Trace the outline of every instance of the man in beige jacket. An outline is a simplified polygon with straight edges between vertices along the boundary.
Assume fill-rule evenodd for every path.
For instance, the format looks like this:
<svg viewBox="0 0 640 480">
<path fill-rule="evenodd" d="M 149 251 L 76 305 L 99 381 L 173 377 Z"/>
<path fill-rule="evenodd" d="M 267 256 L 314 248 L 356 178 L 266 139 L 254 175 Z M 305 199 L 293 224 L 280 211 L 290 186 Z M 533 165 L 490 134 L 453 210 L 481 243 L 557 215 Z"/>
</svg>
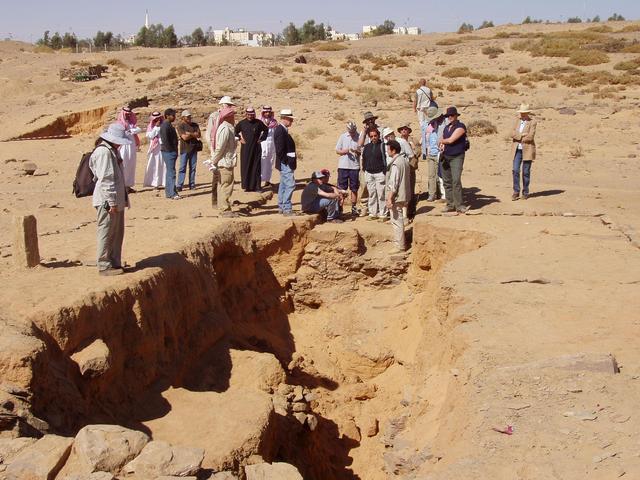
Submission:
<svg viewBox="0 0 640 480">
<path fill-rule="evenodd" d="M 221 110 L 217 123 L 217 127 L 215 131 L 215 137 L 212 142 L 213 150 L 211 161 L 213 170 L 212 193 L 212 203 L 216 196 L 215 194 L 217 188 L 217 207 L 220 213 L 224 217 L 233 217 L 237 215 L 232 211 L 231 206 L 230 198 L 233 192 L 234 180 L 234 171 L 237 161 L 237 156 L 236 151 L 237 143 L 234 126 L 235 120 L 235 110 L 230 107 L 226 107 Z"/>
<path fill-rule="evenodd" d="M 400 253 L 406 251 L 406 242 L 404 228 L 403 209 L 411 199 L 410 167 L 408 158 L 402 153 L 402 149 L 397 140 L 390 140 L 387 144 L 387 156 L 388 160 L 386 179 L 386 205 L 390 211 L 395 240 L 395 247 L 390 253 Z"/>
<path fill-rule="evenodd" d="M 531 111 L 528 104 L 522 104 L 518 111 L 520 118 L 515 121 L 511 135 L 513 144 L 511 149 L 513 161 L 513 191 L 512 200 L 515 201 L 519 199 L 520 195 L 520 173 L 522 169 L 522 198 L 526 200 L 529 196 L 530 175 L 532 163 L 536 155 L 535 135 L 537 122 L 528 115 Z"/>
</svg>

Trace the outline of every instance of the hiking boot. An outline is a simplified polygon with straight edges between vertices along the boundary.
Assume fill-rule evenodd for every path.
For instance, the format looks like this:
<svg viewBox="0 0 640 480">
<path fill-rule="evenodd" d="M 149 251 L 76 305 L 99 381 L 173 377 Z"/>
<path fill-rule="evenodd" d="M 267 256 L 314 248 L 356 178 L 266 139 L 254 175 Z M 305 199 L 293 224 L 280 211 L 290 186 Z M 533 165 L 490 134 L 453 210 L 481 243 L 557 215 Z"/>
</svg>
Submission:
<svg viewBox="0 0 640 480">
<path fill-rule="evenodd" d="M 110 268 L 99 270 L 99 275 L 102 276 L 115 276 L 120 275 L 124 273 L 124 270 L 121 268 L 116 268 L 110 267 Z"/>
<path fill-rule="evenodd" d="M 456 210 L 458 213 L 465 214 L 469 211 L 470 207 L 466 205 L 460 207 Z"/>
<path fill-rule="evenodd" d="M 286 217 L 298 216 L 298 214 L 296 212 L 292 211 L 286 211 L 288 212 L 283 212 L 282 215 Z"/>
<path fill-rule="evenodd" d="M 360 215 L 360 211 L 357 207 L 353 206 L 352 205 L 351 211 L 351 215 L 356 217 Z"/>
<path fill-rule="evenodd" d="M 427 196 L 429 197 L 425 200 L 428 202 L 435 202 L 436 200 L 435 196 Z"/>
<path fill-rule="evenodd" d="M 513 201 L 517 201 L 519 198 L 519 193 L 513 193 L 511 199 Z"/>
<path fill-rule="evenodd" d="M 456 212 L 456 209 L 454 207 L 450 206 L 445 206 L 441 211 L 441 213 L 451 213 Z"/>
<path fill-rule="evenodd" d="M 529 194 L 527 193 L 526 193 L 522 195 L 522 199 L 525 200 L 527 200 L 529 198 Z"/>
<path fill-rule="evenodd" d="M 327 220 L 328 223 L 339 224 L 343 223 L 345 222 L 341 219 L 336 218 L 336 219 Z"/>
<path fill-rule="evenodd" d="M 377 219 L 377 217 L 375 216 L 368 216 L 367 219 L 367 221 L 376 221 Z"/>
<path fill-rule="evenodd" d="M 173 200 L 181 200 L 182 198 L 181 196 L 176 194 L 177 195 L 175 195 L 169 199 Z"/>
</svg>

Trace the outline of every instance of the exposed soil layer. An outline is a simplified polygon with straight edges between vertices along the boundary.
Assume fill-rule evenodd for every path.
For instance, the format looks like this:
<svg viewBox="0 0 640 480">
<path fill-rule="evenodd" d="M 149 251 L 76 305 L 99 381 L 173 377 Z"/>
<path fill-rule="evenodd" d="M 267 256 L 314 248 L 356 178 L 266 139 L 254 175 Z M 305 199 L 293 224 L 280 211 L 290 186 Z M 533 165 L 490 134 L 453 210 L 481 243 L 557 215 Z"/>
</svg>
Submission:
<svg viewBox="0 0 640 480">
<path fill-rule="evenodd" d="M 7 370 L 6 378 L 32 414 L 23 416 L 13 433 L 37 435 L 48 431 L 71 436 L 87 424 L 115 423 L 146 431 L 157 439 L 205 448 L 204 468 L 236 470 L 257 454 L 267 461 L 284 460 L 297 466 L 305 478 L 377 478 L 366 472 L 383 472 L 383 441 L 369 442 L 378 432 L 378 425 L 389 421 L 410 379 L 407 363 L 412 359 L 403 340 L 422 337 L 422 317 L 411 304 L 426 294 L 436 303 L 447 300 L 429 280 L 447 257 L 481 245 L 478 235 L 440 231 L 437 240 L 426 224 L 417 225 L 420 237 L 410 258 L 387 256 L 385 243 L 374 235 L 349 227 L 337 230 L 315 225 L 315 219 L 297 221 L 274 238 L 273 233 L 241 222 L 224 224 L 204 240 L 179 251 L 151 258 L 136 267 L 149 273 L 127 287 L 88 296 L 59 311 L 33 318 L 32 331 L 15 333 L 31 340 Z M 108 346 L 108 367 L 86 373 L 77 355 L 98 340 Z M 362 477 L 352 463 L 377 450 L 380 455 L 371 459 Z M 264 367 L 266 359 L 244 355 L 242 351 L 275 355 L 276 367 Z M 290 403 L 297 388 L 304 388 L 306 407 Z M 223 416 L 226 420 L 230 437 L 219 436 Z M 262 371 L 261 384 L 247 385 L 257 371 Z M 369 303 L 372 309 L 357 314 L 358 306 Z M 219 453 L 226 445 L 236 442 L 227 455 Z M 367 435 L 365 422 L 374 426 Z M 438 263 L 430 260 L 437 251 Z"/>
<path fill-rule="evenodd" d="M 62 138 L 80 134 L 92 134 L 103 127 L 108 114 L 114 110 L 115 106 L 105 106 L 97 108 L 68 114 L 60 116 L 48 124 L 10 139 L 11 140 L 25 140 L 58 137 Z"/>
</svg>

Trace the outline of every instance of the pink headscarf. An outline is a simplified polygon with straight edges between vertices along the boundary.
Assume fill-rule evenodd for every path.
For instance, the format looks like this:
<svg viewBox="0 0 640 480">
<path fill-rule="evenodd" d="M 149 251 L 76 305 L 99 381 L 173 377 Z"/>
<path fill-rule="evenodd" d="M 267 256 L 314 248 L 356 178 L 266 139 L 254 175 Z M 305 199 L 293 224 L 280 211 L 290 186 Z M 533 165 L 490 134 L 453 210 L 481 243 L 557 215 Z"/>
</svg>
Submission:
<svg viewBox="0 0 640 480">
<path fill-rule="evenodd" d="M 272 107 L 268 106 L 263 106 L 262 108 L 261 117 L 264 124 L 270 129 L 277 127 L 278 123 L 278 122 L 273 114 L 273 112 Z M 273 115 L 269 116 L 265 115 L 265 113 L 270 113 Z"/>
<path fill-rule="evenodd" d="M 213 149 L 217 148 L 216 147 L 216 135 L 218 128 L 224 121 L 228 121 L 232 119 L 236 112 L 234 108 L 230 106 L 225 106 L 219 110 L 218 116 L 214 122 L 210 135 L 211 135 L 211 144 Z"/>
<path fill-rule="evenodd" d="M 125 129 L 129 129 L 137 126 L 137 117 L 130 107 L 123 107 L 120 111 L 117 116 L 117 122 L 123 125 Z M 138 135 L 134 135 L 135 142 L 137 147 L 140 145 L 140 141 Z M 127 119 L 127 115 L 130 117 Z"/>
<path fill-rule="evenodd" d="M 147 128 L 147 132 L 149 132 L 155 127 L 161 124 L 163 120 L 162 114 L 155 112 L 150 115 L 148 124 Z M 159 143 L 160 139 L 159 135 L 153 138 L 152 138 L 150 143 L 149 150 L 155 149 Z"/>
</svg>

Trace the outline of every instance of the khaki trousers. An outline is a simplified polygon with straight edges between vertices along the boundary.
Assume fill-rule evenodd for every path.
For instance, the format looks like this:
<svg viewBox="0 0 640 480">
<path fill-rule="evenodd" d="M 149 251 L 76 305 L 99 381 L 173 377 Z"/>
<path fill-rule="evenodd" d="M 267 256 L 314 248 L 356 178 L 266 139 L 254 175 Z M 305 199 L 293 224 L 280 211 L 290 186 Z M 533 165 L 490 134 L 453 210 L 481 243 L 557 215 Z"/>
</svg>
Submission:
<svg viewBox="0 0 640 480">
<path fill-rule="evenodd" d="M 116 214 L 111 215 L 103 206 L 96 207 L 97 215 L 97 263 L 99 271 L 111 268 L 121 268 L 122 264 L 121 257 L 125 225 L 124 210 L 121 206 Z"/>
<path fill-rule="evenodd" d="M 212 181 L 212 206 L 219 209 L 221 211 L 231 211 L 231 203 L 230 199 L 233 192 L 234 182 L 234 172 L 233 168 L 220 167 L 213 172 Z"/>
<path fill-rule="evenodd" d="M 398 203 L 393 203 L 391 210 L 390 208 L 391 223 L 393 228 L 394 238 L 395 243 L 398 248 L 402 250 L 406 250 L 406 242 L 405 237 L 404 226 L 403 207 L 406 207 L 406 205 L 403 201 Z"/>
</svg>

